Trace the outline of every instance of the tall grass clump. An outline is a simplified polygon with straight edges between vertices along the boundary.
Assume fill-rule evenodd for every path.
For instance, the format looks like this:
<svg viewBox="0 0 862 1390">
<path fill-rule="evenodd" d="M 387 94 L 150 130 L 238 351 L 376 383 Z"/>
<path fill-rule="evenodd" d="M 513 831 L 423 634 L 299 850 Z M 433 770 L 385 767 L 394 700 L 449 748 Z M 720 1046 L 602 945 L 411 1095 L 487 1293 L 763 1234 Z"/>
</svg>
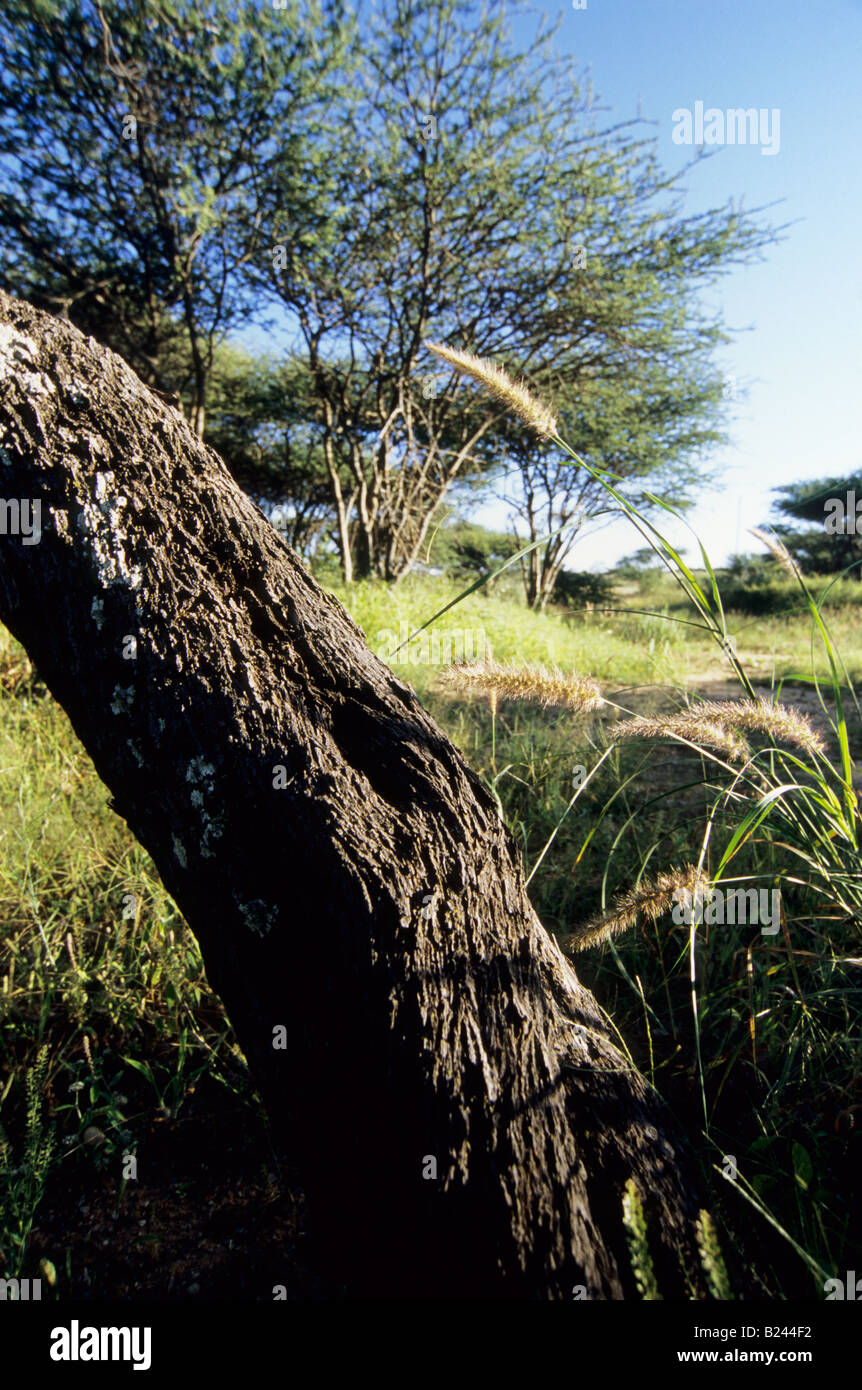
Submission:
<svg viewBox="0 0 862 1390">
<path fill-rule="evenodd" d="M 823 1296 L 825 1281 L 843 1270 L 852 1250 L 850 1140 L 858 1107 L 853 1094 L 860 1070 L 858 929 L 862 916 L 860 821 L 847 712 L 861 710 L 826 617 L 827 599 L 843 575 L 816 594 L 778 539 L 761 534 L 812 629 L 809 681 L 819 708 L 818 725 L 778 694 L 759 694 L 738 650 L 717 574 L 702 543 L 676 508 L 647 492 L 650 514 L 625 495 L 623 478 L 582 458 L 552 425 L 554 412 L 535 401 L 535 428 L 596 482 L 653 552 L 689 609 L 686 621 L 710 643 L 738 688 L 738 698 L 708 701 L 686 693 L 682 710 L 644 716 L 606 697 L 607 687 L 587 665 L 554 673 L 555 683 L 593 689 L 596 712 L 584 748 L 583 729 L 570 792 L 558 791 L 556 814 L 546 808 L 544 841 L 532 848 L 527 797 L 539 790 L 538 778 L 497 770 L 494 743 L 492 786 L 500 797 L 503 773 L 523 784 L 508 800 L 519 808 L 513 827 L 533 854 L 537 903 L 569 945 L 583 952 L 603 946 L 601 954 L 581 955 L 588 983 L 636 1035 L 637 1058 L 688 1122 L 717 1211 L 732 1226 L 746 1285 L 771 1296 Z M 509 700 L 547 704 L 545 679 L 522 656 L 497 687 Z M 500 368 L 430 344 L 432 350 L 505 402 Z M 714 1298 L 732 1296 L 711 1217 L 702 1225 L 702 1254 Z M 559 900 L 572 901 L 559 860 L 565 846 L 569 867 L 597 908 L 588 919 L 566 921 Z M 695 570 L 661 530 L 662 514 L 687 526 L 697 544 L 702 566 Z M 767 928 L 755 914 L 741 921 L 723 915 L 725 902 L 763 903 L 766 893 L 780 907 Z M 439 687 L 457 693 L 484 686 L 483 668 L 461 665 L 443 674 Z M 628 1201 L 629 1228 L 648 1298 L 649 1276 L 637 1212 Z M 524 385 L 508 403 L 525 420 Z"/>
</svg>

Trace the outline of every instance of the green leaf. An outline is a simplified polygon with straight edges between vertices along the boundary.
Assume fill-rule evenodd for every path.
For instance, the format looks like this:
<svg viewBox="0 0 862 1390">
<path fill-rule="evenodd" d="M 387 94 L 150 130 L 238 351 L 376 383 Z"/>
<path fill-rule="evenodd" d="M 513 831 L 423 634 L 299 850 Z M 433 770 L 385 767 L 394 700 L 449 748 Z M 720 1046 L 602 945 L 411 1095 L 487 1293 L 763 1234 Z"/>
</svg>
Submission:
<svg viewBox="0 0 862 1390">
<path fill-rule="evenodd" d="M 802 1188 L 807 1190 L 811 1181 L 814 1171 L 812 1162 L 808 1153 L 800 1143 L 794 1143 L 792 1149 L 792 1159 L 794 1172 L 797 1180 Z"/>
</svg>

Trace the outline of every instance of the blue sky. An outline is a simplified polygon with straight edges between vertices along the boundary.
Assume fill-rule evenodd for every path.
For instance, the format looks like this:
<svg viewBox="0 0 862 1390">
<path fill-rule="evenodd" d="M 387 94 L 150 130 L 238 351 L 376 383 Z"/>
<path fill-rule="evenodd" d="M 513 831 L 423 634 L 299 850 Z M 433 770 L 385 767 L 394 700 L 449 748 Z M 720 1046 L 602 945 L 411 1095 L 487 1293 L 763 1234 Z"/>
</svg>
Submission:
<svg viewBox="0 0 862 1390">
<path fill-rule="evenodd" d="M 759 146 L 723 145 L 688 175 L 687 212 L 743 197 L 746 209 L 782 200 L 765 218 L 775 224 L 791 223 L 786 240 L 766 250 L 764 262 L 732 271 L 709 295 L 730 328 L 745 329 L 721 355 L 720 364 L 749 394 L 733 406 L 730 445 L 715 456 L 722 483 L 705 495 L 690 519 L 717 564 L 735 551 L 760 549 L 745 531 L 771 517 L 770 489 L 782 483 L 855 471 L 862 463 L 859 421 L 862 337 L 862 1 L 824 0 L 806 4 L 775 0 L 650 0 L 588 0 L 586 9 L 511 1 L 510 18 L 515 45 L 525 47 L 543 14 L 548 28 L 563 17 L 553 44 L 591 69 L 594 89 L 612 118 L 633 118 L 641 98 L 643 117 L 657 123 L 659 157 L 668 169 L 677 170 L 693 152 L 672 142 L 674 110 L 693 107 L 779 109 L 781 145 L 775 155 L 764 155 Z M 574 569 L 603 569 L 642 544 L 629 524 L 622 521 L 578 542 L 568 562 Z M 475 515 L 489 524 L 501 523 L 499 509 L 483 508 Z"/>
</svg>

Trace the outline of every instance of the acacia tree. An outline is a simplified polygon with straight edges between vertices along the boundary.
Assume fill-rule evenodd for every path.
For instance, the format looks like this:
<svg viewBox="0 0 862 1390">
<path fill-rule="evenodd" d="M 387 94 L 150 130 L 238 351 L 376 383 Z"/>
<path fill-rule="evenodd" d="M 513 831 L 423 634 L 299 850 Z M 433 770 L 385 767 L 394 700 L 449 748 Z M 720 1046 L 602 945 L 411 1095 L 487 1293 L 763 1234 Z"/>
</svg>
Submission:
<svg viewBox="0 0 862 1390">
<path fill-rule="evenodd" d="M 250 0 L 239 8 L 227 0 L 9 0 L 0 14 L 0 285 L 67 317 L 123 354 L 149 383 L 184 400 L 196 433 L 204 433 L 207 389 L 216 341 L 252 312 L 238 270 L 258 246 L 264 175 L 277 156 L 281 184 L 297 216 L 307 214 L 315 199 L 315 169 L 322 156 L 315 143 L 324 121 L 327 87 L 346 36 L 339 0 L 308 4 L 287 0 L 278 11 L 263 0 Z"/>
<path fill-rule="evenodd" d="M 211 983 L 221 993 L 272 1117 L 292 1136 L 326 1265 L 355 1294 L 390 1296 L 569 1298 L 578 1285 L 589 1298 L 636 1296 L 620 1218 L 624 1187 L 633 1180 L 647 1207 L 658 1276 L 667 1297 L 700 1288 L 691 1229 L 696 1207 L 659 1099 L 614 1044 L 594 1000 L 538 921 L 525 893 L 522 864 L 491 795 L 405 686 L 370 651 L 344 608 L 322 590 L 178 413 L 162 405 L 121 359 L 65 323 L 0 293 L 0 447 L 6 496 L 40 503 L 40 537 L 5 534 L 0 553 L 0 616 L 27 649 L 113 794 L 113 805 L 152 857 L 201 946 Z"/>
<path fill-rule="evenodd" d="M 659 169 L 653 144 L 629 123 L 605 129 L 570 60 L 555 58 L 543 39 L 516 53 L 506 37 L 504 5 L 493 2 L 478 15 L 469 0 L 392 0 L 382 8 L 359 7 L 357 82 L 342 96 L 339 143 L 332 153 L 326 235 L 312 235 L 290 218 L 283 195 L 268 229 L 272 262 L 248 262 L 260 292 L 274 292 L 296 318 L 318 401 L 345 578 L 372 573 L 394 580 L 409 570 L 448 491 L 461 479 L 495 469 L 499 412 L 485 400 L 474 400 L 422 352 L 429 337 L 492 359 L 560 392 L 559 408 L 592 394 L 574 423 L 594 427 L 586 445 L 639 476 L 660 470 L 680 501 L 693 476 L 692 455 L 715 438 L 714 417 L 722 390 L 709 353 L 723 335 L 697 308 L 697 290 L 734 262 L 746 259 L 774 235 L 731 207 L 683 217 L 677 178 Z M 536 583 L 535 603 L 545 603 L 565 554 L 549 553 Z M 521 435 L 516 451 L 523 465 L 537 456 Z M 626 445 L 625 430 L 634 423 L 634 447 Z"/>
<path fill-rule="evenodd" d="M 359 82 L 343 96 L 340 139 L 330 169 L 333 208 L 325 237 L 306 236 L 287 213 L 273 215 L 270 233 L 274 269 L 259 263 L 257 285 L 273 291 L 298 320 L 304 350 L 322 407 L 324 449 L 333 492 L 345 579 L 372 573 L 395 580 L 410 570 L 446 493 L 467 469 L 478 472 L 492 463 L 487 434 L 501 413 L 461 393 L 422 351 L 428 332 L 491 354 L 516 352 L 522 366 L 537 349 L 523 331 L 502 327 L 517 259 L 541 252 L 545 223 L 529 227 L 530 212 L 556 181 L 558 198 L 575 198 L 575 174 L 564 166 L 578 144 L 579 98 L 571 88 L 560 111 L 547 102 L 546 83 L 554 65 L 540 57 L 540 43 L 513 55 L 504 40 L 502 8 L 494 3 L 479 15 L 467 0 L 395 0 L 382 11 L 360 8 Z M 530 303 L 518 307 L 521 323 Z"/>
</svg>

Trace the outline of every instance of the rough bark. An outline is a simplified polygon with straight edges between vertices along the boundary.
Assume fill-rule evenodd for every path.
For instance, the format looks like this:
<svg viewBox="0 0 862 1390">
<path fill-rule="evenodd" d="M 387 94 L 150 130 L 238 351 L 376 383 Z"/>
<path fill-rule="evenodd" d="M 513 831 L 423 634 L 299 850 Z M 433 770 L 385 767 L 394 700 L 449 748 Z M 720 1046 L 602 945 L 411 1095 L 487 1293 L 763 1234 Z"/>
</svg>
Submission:
<svg viewBox="0 0 862 1390">
<path fill-rule="evenodd" d="M 681 1154 L 657 1097 L 612 1044 L 597 1005 L 538 920 L 526 895 L 519 855 L 486 789 L 412 694 L 371 652 L 344 607 L 322 590 L 180 415 L 159 401 L 118 357 L 64 323 L 0 293 L 0 493 L 41 502 L 42 539 L 0 535 L 0 617 L 24 645 L 86 747 L 119 812 L 151 855 L 197 939 L 275 1123 L 289 1127 L 327 1269 L 355 1296 L 567 1299 L 582 1284 L 591 1298 L 636 1297 L 621 1222 L 623 1187 L 634 1175 L 647 1202 L 665 1296 L 684 1296 L 677 1249 L 693 1274 L 693 1197 L 681 1173 Z M 287 1050 L 272 1047 L 277 1026 L 287 1028 Z"/>
</svg>

